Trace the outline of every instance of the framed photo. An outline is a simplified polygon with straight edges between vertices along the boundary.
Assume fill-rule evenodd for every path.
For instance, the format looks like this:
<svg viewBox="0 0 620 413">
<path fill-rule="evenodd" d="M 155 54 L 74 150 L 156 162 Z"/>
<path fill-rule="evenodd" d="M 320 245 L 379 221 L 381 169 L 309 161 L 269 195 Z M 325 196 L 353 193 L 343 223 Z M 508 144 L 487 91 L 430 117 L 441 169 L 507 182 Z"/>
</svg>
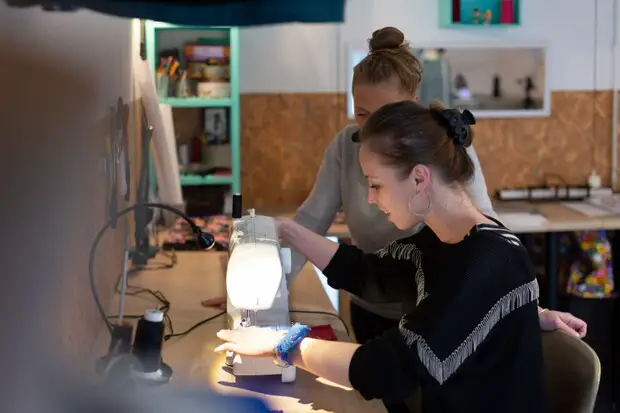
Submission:
<svg viewBox="0 0 620 413">
<path fill-rule="evenodd" d="M 228 118 L 226 108 L 207 108 L 205 111 L 205 133 L 208 145 L 224 144 L 229 142 L 228 129 Z"/>
</svg>

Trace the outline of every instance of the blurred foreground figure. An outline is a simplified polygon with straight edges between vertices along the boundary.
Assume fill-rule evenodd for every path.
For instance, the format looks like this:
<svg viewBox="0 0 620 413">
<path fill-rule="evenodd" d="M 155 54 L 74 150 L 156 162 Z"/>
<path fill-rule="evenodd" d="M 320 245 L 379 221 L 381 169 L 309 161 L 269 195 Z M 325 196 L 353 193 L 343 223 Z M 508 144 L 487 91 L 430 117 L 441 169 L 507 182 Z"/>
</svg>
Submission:
<svg viewBox="0 0 620 413">
<path fill-rule="evenodd" d="M 223 412 L 230 413 L 267 413 L 271 411 L 260 401 L 252 398 L 218 395 L 207 389 L 191 388 L 175 388 L 173 384 L 161 387 L 134 389 L 127 387 L 123 391 L 116 387 L 86 388 L 82 385 L 76 385 L 65 382 L 62 384 L 56 383 L 38 391 L 36 404 L 29 409 L 30 413 L 168 413 L 172 412 L 197 413 Z"/>
</svg>

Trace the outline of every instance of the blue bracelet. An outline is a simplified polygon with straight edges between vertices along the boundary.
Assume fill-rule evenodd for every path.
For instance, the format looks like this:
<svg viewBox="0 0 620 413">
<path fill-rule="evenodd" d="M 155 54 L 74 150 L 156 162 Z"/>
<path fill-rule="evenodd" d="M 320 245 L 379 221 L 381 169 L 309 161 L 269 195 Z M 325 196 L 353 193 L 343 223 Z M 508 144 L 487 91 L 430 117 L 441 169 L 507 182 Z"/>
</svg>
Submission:
<svg viewBox="0 0 620 413">
<path fill-rule="evenodd" d="M 283 367 L 291 366 L 292 364 L 289 360 L 289 355 L 291 351 L 295 350 L 304 338 L 308 335 L 311 330 L 308 326 L 295 323 L 275 347 L 274 352 L 277 364 Z"/>
</svg>

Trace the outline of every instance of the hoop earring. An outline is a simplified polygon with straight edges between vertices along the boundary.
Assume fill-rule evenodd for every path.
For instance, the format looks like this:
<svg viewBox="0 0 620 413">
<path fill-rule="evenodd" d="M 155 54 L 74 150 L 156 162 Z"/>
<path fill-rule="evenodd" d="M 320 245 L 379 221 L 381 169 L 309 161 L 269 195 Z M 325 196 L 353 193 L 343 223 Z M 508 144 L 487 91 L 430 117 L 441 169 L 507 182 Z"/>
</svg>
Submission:
<svg viewBox="0 0 620 413">
<path fill-rule="evenodd" d="M 429 214 L 432 207 L 432 199 L 426 192 L 424 193 L 427 197 L 428 201 L 428 205 L 426 209 L 421 213 L 415 211 L 412 207 L 411 202 L 415 196 L 419 195 L 418 194 L 414 195 L 409 198 L 408 204 L 408 208 L 411 213 L 418 218 L 426 218 L 428 214 Z"/>
</svg>

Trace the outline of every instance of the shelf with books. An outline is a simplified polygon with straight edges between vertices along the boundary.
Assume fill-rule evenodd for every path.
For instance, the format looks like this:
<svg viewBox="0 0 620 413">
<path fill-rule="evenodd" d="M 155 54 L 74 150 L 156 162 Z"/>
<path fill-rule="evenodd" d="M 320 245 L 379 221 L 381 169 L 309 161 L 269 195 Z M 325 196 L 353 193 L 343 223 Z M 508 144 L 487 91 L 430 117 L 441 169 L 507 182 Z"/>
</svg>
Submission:
<svg viewBox="0 0 620 413">
<path fill-rule="evenodd" d="M 239 42 L 238 27 L 182 26 L 158 22 L 145 21 L 145 38 L 146 54 L 154 75 L 160 103 L 169 105 L 176 110 L 191 110 L 191 108 L 222 108 L 226 113 L 227 135 L 225 139 L 229 146 L 231 175 L 199 175 L 192 173 L 179 173 L 182 186 L 215 185 L 230 184 L 232 193 L 241 191 L 240 151 L 240 108 L 239 85 Z"/>
</svg>

